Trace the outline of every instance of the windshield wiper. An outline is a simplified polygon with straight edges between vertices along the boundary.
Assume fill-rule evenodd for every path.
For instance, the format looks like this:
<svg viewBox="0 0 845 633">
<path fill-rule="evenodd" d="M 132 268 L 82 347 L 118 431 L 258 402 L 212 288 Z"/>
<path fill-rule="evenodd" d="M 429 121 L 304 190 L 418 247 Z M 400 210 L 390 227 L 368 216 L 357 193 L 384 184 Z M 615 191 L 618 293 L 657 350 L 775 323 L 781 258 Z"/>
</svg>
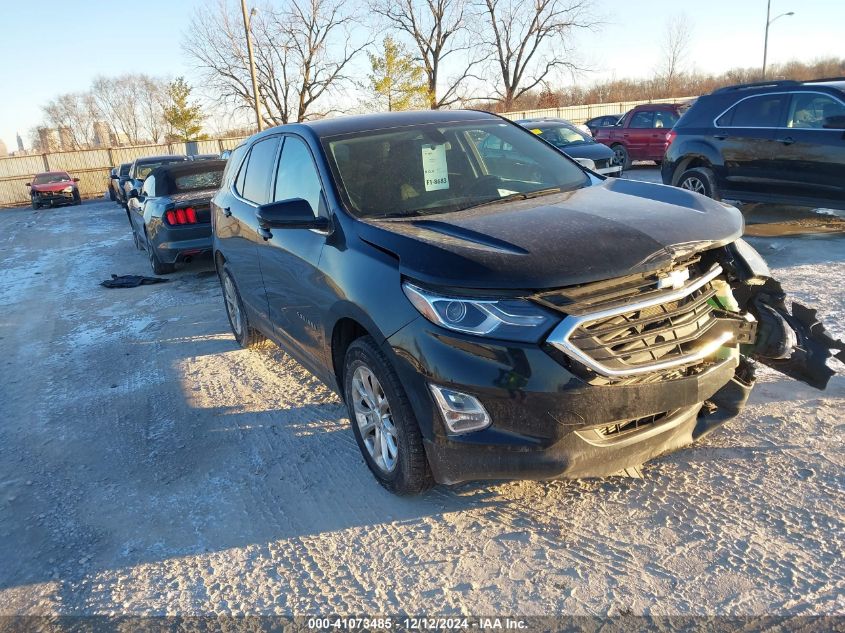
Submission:
<svg viewBox="0 0 845 633">
<path fill-rule="evenodd" d="M 560 187 L 552 187 L 543 189 L 527 192 L 516 192 L 502 197 L 466 207 L 460 208 L 461 211 L 514 200 L 524 200 L 562 192 Z"/>
</svg>

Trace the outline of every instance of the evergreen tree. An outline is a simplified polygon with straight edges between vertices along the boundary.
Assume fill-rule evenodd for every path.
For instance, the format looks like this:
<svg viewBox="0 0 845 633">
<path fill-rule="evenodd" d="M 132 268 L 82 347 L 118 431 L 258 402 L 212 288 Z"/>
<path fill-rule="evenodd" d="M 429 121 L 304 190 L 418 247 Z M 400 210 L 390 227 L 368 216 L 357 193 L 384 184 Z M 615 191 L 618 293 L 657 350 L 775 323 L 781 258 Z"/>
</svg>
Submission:
<svg viewBox="0 0 845 633">
<path fill-rule="evenodd" d="M 371 88 L 382 105 L 386 105 L 389 111 L 404 110 L 416 108 L 427 108 L 430 98 L 423 68 L 418 65 L 402 44 L 397 42 L 390 36 L 385 36 L 383 43 L 383 56 L 369 55 L 372 71 L 370 76 Z"/>
<path fill-rule="evenodd" d="M 169 105 L 164 108 L 164 118 L 172 130 L 172 138 L 179 141 L 187 141 L 198 140 L 206 136 L 200 134 L 204 117 L 200 106 L 190 101 L 192 88 L 181 76 L 174 81 L 170 82 L 167 87 L 167 94 Z"/>
</svg>

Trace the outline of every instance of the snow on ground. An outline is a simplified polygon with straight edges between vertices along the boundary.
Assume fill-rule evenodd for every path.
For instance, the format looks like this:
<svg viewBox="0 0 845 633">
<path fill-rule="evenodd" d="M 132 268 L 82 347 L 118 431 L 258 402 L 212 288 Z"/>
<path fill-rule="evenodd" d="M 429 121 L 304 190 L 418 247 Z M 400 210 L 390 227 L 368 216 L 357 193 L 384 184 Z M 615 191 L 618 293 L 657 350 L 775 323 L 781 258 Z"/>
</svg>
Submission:
<svg viewBox="0 0 845 633">
<path fill-rule="evenodd" d="M 359 454 L 340 400 L 277 349 L 239 350 L 228 329 L 217 280 L 206 265 L 192 265 L 172 275 L 172 283 L 129 289 L 104 289 L 97 284 L 111 274 L 148 273 L 146 258 L 132 246 L 124 213 L 112 203 L 96 202 L 73 208 L 42 211 L 7 210 L 0 213 L 0 547 L 0 614 L 469 613 L 557 614 L 845 614 L 845 518 L 843 514 L 845 377 L 835 377 L 824 393 L 765 371 L 744 414 L 696 446 L 645 465 L 645 479 L 467 484 L 408 499 L 392 497 L 374 482 Z M 813 238 L 752 238 L 791 293 L 817 307 L 836 335 L 845 335 L 845 250 L 841 234 Z"/>
</svg>

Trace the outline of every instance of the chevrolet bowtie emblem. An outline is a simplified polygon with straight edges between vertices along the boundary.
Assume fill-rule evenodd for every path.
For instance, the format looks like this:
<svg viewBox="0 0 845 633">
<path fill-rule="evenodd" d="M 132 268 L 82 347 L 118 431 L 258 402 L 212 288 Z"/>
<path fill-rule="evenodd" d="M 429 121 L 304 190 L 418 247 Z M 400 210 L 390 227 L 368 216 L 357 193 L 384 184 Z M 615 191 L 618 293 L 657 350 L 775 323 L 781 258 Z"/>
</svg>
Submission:
<svg viewBox="0 0 845 633">
<path fill-rule="evenodd" d="M 679 289 L 683 287 L 685 282 L 689 279 L 690 275 L 688 267 L 683 269 L 671 271 L 667 276 L 658 279 L 657 286 L 658 289 L 663 289 L 668 288 Z"/>
</svg>

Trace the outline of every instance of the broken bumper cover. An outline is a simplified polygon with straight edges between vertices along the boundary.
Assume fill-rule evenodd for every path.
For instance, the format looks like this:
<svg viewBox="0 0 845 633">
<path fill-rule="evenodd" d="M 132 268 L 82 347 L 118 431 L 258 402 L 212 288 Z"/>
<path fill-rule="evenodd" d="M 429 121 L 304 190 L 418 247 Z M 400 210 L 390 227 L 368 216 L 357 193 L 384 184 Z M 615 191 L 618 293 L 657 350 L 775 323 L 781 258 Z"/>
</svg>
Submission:
<svg viewBox="0 0 845 633">
<path fill-rule="evenodd" d="M 210 224 L 198 224 L 187 226 L 159 228 L 153 238 L 153 243 L 160 261 L 167 263 L 177 263 L 182 262 L 189 258 L 193 259 L 212 255 L 212 241 Z"/>
<path fill-rule="evenodd" d="M 735 357 L 712 362 L 696 375 L 658 381 L 629 384 L 589 384 L 568 369 L 543 346 L 490 341 L 442 334 L 421 318 L 388 339 L 385 349 L 391 354 L 423 434 L 428 459 L 437 482 L 449 484 L 482 479 L 539 479 L 601 477 L 610 475 L 691 443 L 700 433 L 700 413 L 704 402 L 719 399 L 718 393 L 733 380 L 739 360 Z M 448 433 L 428 385 L 443 386 L 476 398 L 488 413 L 492 424 L 484 429 L 459 435 Z M 711 417 L 707 432 L 739 412 L 740 406 L 730 415 Z"/>
</svg>

